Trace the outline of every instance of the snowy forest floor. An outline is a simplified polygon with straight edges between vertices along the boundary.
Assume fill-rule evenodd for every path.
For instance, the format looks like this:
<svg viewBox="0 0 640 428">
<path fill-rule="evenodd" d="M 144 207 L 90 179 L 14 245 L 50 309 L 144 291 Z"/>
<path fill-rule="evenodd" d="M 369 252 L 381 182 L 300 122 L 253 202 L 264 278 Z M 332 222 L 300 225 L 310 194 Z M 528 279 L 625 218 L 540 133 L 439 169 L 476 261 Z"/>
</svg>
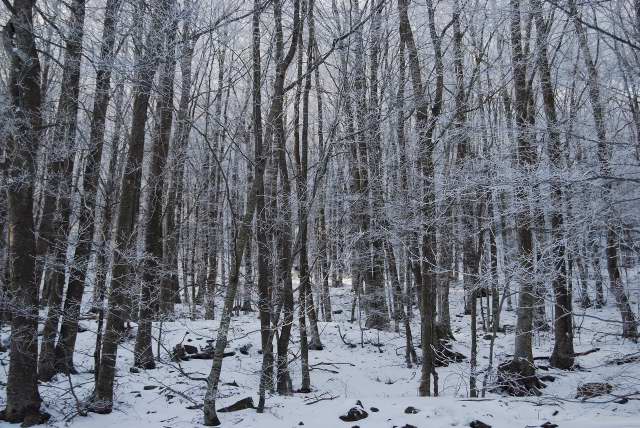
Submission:
<svg viewBox="0 0 640 428">
<path fill-rule="evenodd" d="M 438 369 L 440 398 L 417 397 L 420 367 L 407 368 L 404 361 L 405 334 L 360 329 L 358 323 L 349 323 L 352 296 L 350 286 L 332 290 L 333 311 L 343 311 L 334 315 L 334 322 L 319 324 L 324 350 L 310 352 L 312 393 L 288 396 L 268 395 L 266 413 L 258 414 L 253 410 L 219 414 L 224 426 L 272 428 L 304 427 L 315 428 L 358 426 L 362 428 L 405 426 L 430 427 L 469 426 L 470 421 L 479 420 L 495 428 L 538 427 L 548 421 L 562 428 L 581 427 L 639 428 L 640 421 L 640 361 L 618 365 L 610 362 L 624 355 L 640 353 L 640 345 L 620 340 L 620 323 L 603 321 L 620 319 L 612 300 L 604 309 L 575 310 L 575 343 L 576 353 L 596 348 L 601 350 L 576 359 L 580 369 L 571 372 L 540 368 L 537 374 L 556 376 L 556 382 L 548 382 L 541 397 L 514 398 L 487 391 L 485 399 L 469 399 L 469 360 Z M 186 317 L 163 325 L 161 359 L 157 369 L 132 373 L 134 334 L 120 346 L 118 355 L 114 412 L 109 415 L 90 414 L 86 417 L 77 415 L 74 393 L 80 399 L 89 395 L 93 387 L 93 353 L 96 323 L 90 320 L 80 322 L 86 330 L 79 334 L 75 362 L 80 373 L 69 378 L 60 375 L 52 382 L 39 385 L 45 408 L 52 415 L 51 426 L 93 427 L 192 427 L 202 425 L 202 411 L 193 406 L 202 403 L 206 387 L 205 381 L 187 379 L 185 373 L 194 378 L 206 378 L 211 367 L 211 360 L 193 360 L 176 363 L 170 361 L 169 350 L 184 339 L 184 343 L 202 347 L 215 336 L 218 321 L 191 321 Z M 259 322 L 255 311 L 233 318 L 228 347 L 236 355 L 224 358 L 218 409 L 250 395 L 256 403 L 261 362 Z M 462 315 L 462 291 L 457 287 L 451 291 L 452 325 L 456 339 L 452 348 L 468 357 L 470 353 L 470 317 Z M 587 382 L 608 382 L 614 387 L 611 395 L 592 398 L 585 402 L 575 398 L 577 386 Z M 513 350 L 514 333 L 509 328 L 507 333 L 499 333 L 495 343 L 495 363 L 506 361 Z M 478 322 L 479 368 L 478 383 L 481 387 L 488 363 L 489 343 Z M 300 367 L 297 324 L 290 348 L 292 361 L 290 367 L 294 390 L 300 386 Z M 534 337 L 534 356 L 550 356 L 553 345 L 553 332 L 537 332 Z M 365 420 L 349 423 L 339 420 L 359 399 L 369 415 Z M 5 385 L 8 366 L 8 352 L 0 354 L 0 381 Z M 515 325 L 515 312 L 502 311 L 502 324 Z M 419 325 L 415 321 L 413 327 L 414 342 L 419 342 Z M 356 344 L 355 348 L 347 346 L 339 336 L 339 328 L 347 341 Z M 251 344 L 247 356 L 239 352 L 240 347 Z M 405 414 L 408 405 L 418 409 L 419 413 Z M 616 403 L 621 396 L 630 396 L 625 404 Z M 0 391 L 0 403 L 4 408 L 5 390 Z M 2 340 L 7 341 L 9 330 L 2 330 Z M 538 365 L 546 366 L 549 361 L 537 360 Z M 154 322 L 154 337 L 158 335 L 158 325 Z M 154 341 L 154 355 L 158 346 Z"/>
</svg>

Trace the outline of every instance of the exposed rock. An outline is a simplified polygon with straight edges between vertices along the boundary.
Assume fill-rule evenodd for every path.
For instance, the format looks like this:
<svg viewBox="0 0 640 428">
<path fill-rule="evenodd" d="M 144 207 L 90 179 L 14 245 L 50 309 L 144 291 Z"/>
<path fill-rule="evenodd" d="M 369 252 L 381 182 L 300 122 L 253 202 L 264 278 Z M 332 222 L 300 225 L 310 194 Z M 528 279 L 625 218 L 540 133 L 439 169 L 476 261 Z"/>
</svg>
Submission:
<svg viewBox="0 0 640 428">
<path fill-rule="evenodd" d="M 181 361 L 188 361 L 192 359 L 208 360 L 213 359 L 215 349 L 212 344 L 209 344 L 199 351 L 196 346 L 176 344 L 171 354 L 172 361 L 178 362 Z M 223 357 L 235 356 L 235 351 L 231 351 L 223 353 Z"/>
<path fill-rule="evenodd" d="M 479 420 L 473 420 L 469 425 L 470 428 L 491 428 L 491 425 L 489 425 Z"/>
<path fill-rule="evenodd" d="M 368 413 L 363 409 L 362 403 L 358 400 L 355 407 L 353 407 L 344 415 L 339 416 L 339 419 L 346 422 L 355 422 L 364 419 L 368 417 Z"/>
<path fill-rule="evenodd" d="M 156 385 L 147 385 L 142 388 L 145 390 L 152 390 L 158 388 L 158 386 Z"/>
<path fill-rule="evenodd" d="M 552 423 L 548 421 L 541 425 L 541 428 L 557 428 L 560 427 L 556 424 Z"/>
<path fill-rule="evenodd" d="M 375 407 L 371 407 L 370 410 L 371 412 L 375 412 L 374 413 L 379 411 L 379 409 Z"/>
<path fill-rule="evenodd" d="M 192 345 L 183 345 L 183 348 L 187 354 L 197 354 L 199 351 L 197 347 Z"/>
<path fill-rule="evenodd" d="M 408 406 L 404 411 L 405 414 L 415 414 L 419 413 L 420 410 L 419 410 L 412 406 Z"/>
</svg>

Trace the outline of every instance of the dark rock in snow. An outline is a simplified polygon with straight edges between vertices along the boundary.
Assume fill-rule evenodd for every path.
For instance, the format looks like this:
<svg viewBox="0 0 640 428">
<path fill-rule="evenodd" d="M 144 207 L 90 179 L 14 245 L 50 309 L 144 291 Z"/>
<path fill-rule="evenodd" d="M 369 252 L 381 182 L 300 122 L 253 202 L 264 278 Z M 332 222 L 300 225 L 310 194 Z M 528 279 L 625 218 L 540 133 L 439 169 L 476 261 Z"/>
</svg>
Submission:
<svg viewBox="0 0 640 428">
<path fill-rule="evenodd" d="M 244 355 L 249 355 L 249 351 L 252 347 L 253 345 L 250 343 L 248 343 L 243 345 L 239 348 L 239 352 Z"/>
<path fill-rule="evenodd" d="M 489 425 L 479 420 L 473 420 L 469 425 L 470 428 L 491 428 L 491 425 Z"/>
<path fill-rule="evenodd" d="M 412 406 L 408 406 L 404 411 L 405 414 L 415 414 L 419 413 L 420 410 L 419 410 Z"/>
<path fill-rule="evenodd" d="M 623 397 L 619 399 L 615 401 L 613 401 L 617 404 L 626 404 L 630 401 L 625 397 Z"/>
<path fill-rule="evenodd" d="M 252 397 L 247 397 L 242 399 L 231 405 L 221 409 L 217 412 L 231 412 L 243 410 L 248 409 L 253 409 L 255 408 Z"/>
<path fill-rule="evenodd" d="M 152 390 L 158 388 L 158 386 L 156 385 L 147 385 L 142 388 L 145 390 Z"/>
<path fill-rule="evenodd" d="M 199 351 L 197 347 L 192 345 L 183 345 L 183 347 L 184 351 L 188 354 L 197 354 Z"/>
<path fill-rule="evenodd" d="M 368 417 L 368 413 L 364 410 L 361 402 L 357 400 L 356 406 L 358 407 L 353 407 L 344 415 L 339 416 L 339 419 L 346 422 L 353 422 L 358 421 L 364 419 Z"/>
<path fill-rule="evenodd" d="M 133 374 L 140 373 L 140 370 L 138 368 L 134 367 L 130 367 L 129 371 L 131 372 L 129 373 L 135 373 Z"/>
<path fill-rule="evenodd" d="M 214 353 L 214 348 L 210 343 L 199 351 L 197 347 L 191 345 L 187 345 L 177 344 L 173 349 L 171 356 L 173 361 L 188 361 L 192 359 L 208 360 L 213 359 Z M 227 357 L 236 355 L 235 351 L 231 351 L 223 353 L 223 357 Z"/>
<path fill-rule="evenodd" d="M 406 424 L 401 428 L 419 428 L 415 426 L 410 424 Z"/>
<path fill-rule="evenodd" d="M 560 427 L 556 424 L 552 423 L 548 421 L 541 425 L 541 428 L 557 428 Z"/>
<path fill-rule="evenodd" d="M 239 385 L 235 382 L 237 381 L 231 381 L 233 382 L 223 383 L 223 385 L 228 386 L 239 387 Z"/>
<path fill-rule="evenodd" d="M 375 412 L 374 413 L 379 411 L 379 409 L 375 407 L 371 407 L 370 410 L 371 412 Z"/>
<path fill-rule="evenodd" d="M 305 424 L 301 421 L 297 424 L 300 426 L 304 425 Z"/>
<path fill-rule="evenodd" d="M 577 387 L 577 393 L 575 398 L 581 398 L 586 399 L 590 398 L 604 395 L 609 394 L 613 390 L 613 386 L 611 384 L 605 383 L 591 382 L 593 383 L 586 383 Z"/>
<path fill-rule="evenodd" d="M 338 315 L 338 314 L 342 314 L 343 312 L 343 310 L 339 310 L 341 309 L 332 311 L 332 313 Z"/>
<path fill-rule="evenodd" d="M 549 375 L 542 375 L 544 376 L 540 376 L 539 379 L 544 382 L 553 382 L 556 380 L 555 376 Z"/>
</svg>

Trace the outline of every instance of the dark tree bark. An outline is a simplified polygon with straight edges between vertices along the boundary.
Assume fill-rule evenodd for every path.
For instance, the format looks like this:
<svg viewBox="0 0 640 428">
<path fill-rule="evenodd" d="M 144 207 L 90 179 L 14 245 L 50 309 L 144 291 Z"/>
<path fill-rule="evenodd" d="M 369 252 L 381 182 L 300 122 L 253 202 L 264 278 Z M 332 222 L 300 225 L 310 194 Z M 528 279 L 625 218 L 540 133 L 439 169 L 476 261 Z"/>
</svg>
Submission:
<svg viewBox="0 0 640 428">
<path fill-rule="evenodd" d="M 408 51 L 409 67 L 416 104 L 416 124 L 418 135 L 418 144 L 422 151 L 419 159 L 421 171 L 424 178 L 422 204 L 422 218 L 427 222 L 435 215 L 435 192 L 433 156 L 434 144 L 433 135 L 436 123 L 442 107 L 443 84 L 443 72 L 442 55 L 439 37 L 435 28 L 433 4 L 428 1 L 429 31 L 434 44 L 436 68 L 436 88 L 432 107 L 427 101 L 423 84 L 418 52 L 408 16 L 408 1 L 398 0 L 398 7 L 400 18 L 400 36 Z M 422 257 L 420 263 L 413 263 L 413 269 L 416 282 L 420 287 L 419 301 L 421 309 L 422 332 L 421 336 L 423 360 L 419 390 L 421 396 L 431 396 L 431 376 L 434 375 L 433 393 L 437 395 L 437 378 L 435 370 L 433 349 L 437 342 L 435 328 L 436 279 L 434 271 L 437 267 L 437 257 L 436 230 L 432 224 L 426 224 L 420 242 Z"/>
<path fill-rule="evenodd" d="M 89 141 L 89 154 L 85 164 L 84 177 L 84 193 L 82 199 L 80 218 L 80 234 L 74 260 L 70 267 L 70 274 L 69 283 L 66 294 L 60 333 L 55 352 L 56 362 L 56 370 L 65 373 L 74 372 L 73 358 L 78 328 L 78 321 L 95 227 L 96 197 L 100 189 L 107 193 L 106 189 L 99 184 L 101 162 L 104 140 L 104 134 L 107 110 L 110 98 L 110 86 L 118 11 L 122 0 L 107 0 L 103 25 L 100 59 L 96 76 L 95 96 L 91 118 Z M 99 281 L 94 281 L 98 288 L 103 284 Z M 100 271 L 101 265 L 97 265 L 96 272 Z M 108 170 L 106 174 L 111 175 L 112 170 Z"/>
<path fill-rule="evenodd" d="M 41 110 L 40 64 L 36 48 L 33 26 L 33 14 L 34 2 L 30 0 L 14 0 L 9 22 L 3 28 L 4 43 L 10 63 L 8 88 L 10 99 L 10 117 L 14 125 L 14 132 L 7 137 L 6 155 L 11 161 L 6 170 L 6 176 L 13 184 L 6 187 L 8 222 L 10 228 L 9 241 L 10 272 L 9 303 L 11 311 L 11 339 L 9 368 L 6 389 L 6 407 L 0 414 L 0 419 L 15 423 L 37 424 L 45 421 L 40 411 L 41 398 L 38 391 L 37 370 L 37 352 L 38 283 L 34 256 L 36 252 L 35 230 L 32 211 L 34 198 L 35 154 L 40 143 Z"/>
<path fill-rule="evenodd" d="M 555 341 L 550 363 L 553 367 L 568 369 L 573 366 L 573 353 L 572 299 L 565 262 L 566 252 L 564 240 L 563 197 L 563 189 L 558 175 L 564 165 L 563 161 L 564 155 L 561 145 L 555 104 L 555 93 L 553 87 L 547 50 L 550 22 L 545 22 L 543 15 L 542 3 L 538 0 L 532 0 L 533 10 L 537 33 L 538 63 L 539 76 L 549 137 L 549 154 L 552 171 L 556 171 L 552 179 L 551 188 L 553 208 L 551 215 L 552 236 L 553 276 L 552 280 L 555 298 L 555 308 L 554 329 Z"/>
<path fill-rule="evenodd" d="M 267 156 L 267 151 L 263 146 L 262 123 L 261 70 L 260 47 L 260 15 L 261 5 L 260 0 L 254 0 L 254 6 L 252 20 L 252 89 L 253 107 L 252 112 L 254 147 L 254 180 L 253 185 L 256 190 L 255 198 L 256 210 L 256 222 L 257 264 L 258 306 L 261 329 L 262 366 L 260 378 L 258 413 L 264 411 L 266 389 L 273 389 L 273 334 L 271 328 L 272 285 L 270 276 L 268 255 L 269 249 L 267 214 L 265 203 L 265 190 L 264 175 Z"/>
<path fill-rule="evenodd" d="M 295 55 L 298 39 L 298 35 L 301 30 L 299 11 L 299 0 L 294 1 L 294 20 L 290 46 L 285 56 L 282 29 L 282 3 L 278 0 L 273 2 L 275 24 L 276 54 L 276 74 L 274 82 L 273 98 L 269 117 L 273 118 L 274 156 L 280 176 L 280 181 L 282 188 L 282 199 L 280 227 L 277 233 L 278 261 L 277 271 L 278 281 L 282 286 L 283 320 L 282 328 L 277 343 L 277 389 L 279 394 L 289 394 L 291 390 L 291 384 L 288 369 L 288 348 L 293 320 L 293 291 L 291 273 L 292 258 L 291 237 L 291 207 L 290 203 L 291 191 L 286 157 L 284 119 L 284 82 L 287 70 Z"/>
<path fill-rule="evenodd" d="M 500 370 L 507 376 L 517 378 L 517 393 L 537 393 L 537 389 L 540 385 L 535 375 L 535 367 L 533 363 L 532 343 L 533 309 L 535 302 L 534 282 L 532 277 L 533 273 L 533 234 L 531 229 L 533 221 L 529 212 L 528 201 L 528 193 L 524 184 L 517 194 L 517 201 L 523 205 L 519 207 L 516 220 L 520 266 L 520 287 L 516 327 L 515 350 L 513 360 L 500 366 Z M 510 0 L 510 17 L 511 55 L 515 96 L 514 108 L 516 115 L 515 119 L 517 134 L 518 165 L 524 181 L 533 168 L 536 161 L 536 156 L 530 140 L 530 131 L 527 120 L 529 99 L 527 87 L 527 65 L 522 42 L 520 0 Z"/>
<path fill-rule="evenodd" d="M 74 0 L 70 7 L 70 20 L 65 39 L 65 49 L 62 80 L 52 144 L 54 148 L 51 155 L 54 159 L 49 167 L 48 187 L 45 199 L 43 216 L 44 230 L 42 235 L 49 252 L 47 266 L 53 271 L 47 276 L 50 280 L 49 287 L 50 292 L 48 313 L 44 325 L 38 369 L 39 380 L 49 381 L 56 372 L 55 361 L 55 341 L 57 336 L 65 277 L 65 269 L 68 241 L 67 237 L 70 231 L 69 219 L 71 215 L 71 200 L 73 196 L 72 181 L 75 152 L 75 139 L 77 127 L 78 102 L 85 4 L 84 0 Z"/>
<path fill-rule="evenodd" d="M 183 21 L 180 60 L 181 81 L 180 96 L 176 118 L 176 128 L 174 132 L 173 145 L 175 168 L 173 169 L 167 196 L 163 227 L 165 246 L 163 250 L 164 264 L 168 269 L 167 275 L 163 277 L 160 287 L 160 298 L 161 312 L 165 315 L 173 314 L 174 304 L 180 302 L 177 268 L 178 235 L 179 231 L 177 220 L 180 204 L 178 199 L 182 192 L 186 150 L 191 129 L 191 118 L 190 107 L 192 100 L 191 96 L 192 76 L 192 63 L 195 40 L 191 30 L 193 12 L 191 1 L 186 1 L 185 6 L 185 16 Z"/>
<path fill-rule="evenodd" d="M 134 351 L 134 366 L 149 369 L 155 368 L 151 337 L 152 319 L 156 310 L 159 291 L 157 284 L 161 282 L 164 277 L 161 273 L 164 267 L 161 263 L 164 259 L 163 244 L 163 210 L 162 195 L 165 184 L 165 175 L 173 117 L 173 105 L 175 66 L 175 39 L 177 28 L 176 20 L 167 28 L 161 52 L 164 59 L 159 75 L 159 93 L 156 108 L 158 119 L 154 137 L 151 158 L 151 166 L 147 185 L 149 189 L 147 194 L 148 220 L 144 238 L 145 256 L 142 277 L 142 292 L 139 309 L 139 318 L 138 329 Z M 167 19 L 173 19 L 169 16 L 174 12 L 170 3 Z"/>
<path fill-rule="evenodd" d="M 125 173 L 122 186 L 117 232 L 115 237 L 117 249 L 114 256 L 111 292 L 109 296 L 106 321 L 106 328 L 101 351 L 99 374 L 90 408 L 97 413 L 111 413 L 113 406 L 113 386 L 118 344 L 124 329 L 126 317 L 125 299 L 131 274 L 130 261 L 134 241 L 133 234 L 137 218 L 139 203 L 147 112 L 152 84 L 158 67 L 162 38 L 157 36 L 164 33 L 172 21 L 168 14 L 172 9 L 172 0 L 158 0 L 152 11 L 152 21 L 146 41 L 145 51 L 137 65 L 137 77 L 134 92 L 134 98 L 129 140 L 129 148 Z"/>
<path fill-rule="evenodd" d="M 369 102 L 367 107 L 363 99 L 358 104 L 359 115 L 363 115 L 358 122 L 360 126 L 360 153 L 362 166 L 363 192 L 369 193 L 370 207 L 365 205 L 365 212 L 372 212 L 371 216 L 367 215 L 369 224 L 363 229 L 368 232 L 365 245 L 368 250 L 366 254 L 369 264 L 364 271 L 364 275 L 366 286 L 366 304 L 367 316 L 365 325 L 367 328 L 384 329 L 389 328 L 388 310 L 385 293 L 384 270 L 384 232 L 385 228 L 384 213 L 382 157 L 381 142 L 378 70 L 379 66 L 382 12 L 382 6 L 371 1 L 371 30 L 369 84 Z M 364 74 L 365 65 L 363 60 L 362 65 L 362 80 L 361 89 L 366 95 L 366 78 Z"/>
</svg>

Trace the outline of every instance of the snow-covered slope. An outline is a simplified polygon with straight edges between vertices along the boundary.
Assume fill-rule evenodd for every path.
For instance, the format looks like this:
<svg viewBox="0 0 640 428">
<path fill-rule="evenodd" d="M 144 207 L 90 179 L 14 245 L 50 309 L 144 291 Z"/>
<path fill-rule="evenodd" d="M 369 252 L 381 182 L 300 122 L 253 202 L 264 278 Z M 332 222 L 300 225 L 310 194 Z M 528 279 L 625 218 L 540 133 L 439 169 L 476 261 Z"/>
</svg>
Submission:
<svg viewBox="0 0 640 428">
<path fill-rule="evenodd" d="M 349 323 L 351 295 L 348 287 L 332 290 L 333 311 L 343 310 L 331 323 L 320 323 L 323 351 L 309 351 L 313 392 L 285 397 L 269 394 L 265 414 L 258 414 L 253 410 L 219 414 L 224 426 L 269 428 L 306 427 L 396 427 L 411 426 L 432 428 L 468 425 L 476 419 L 492 426 L 508 428 L 540 426 L 547 421 L 564 428 L 615 427 L 640 428 L 640 395 L 630 396 L 628 402 L 620 405 L 618 397 L 640 392 L 640 362 L 612 366 L 609 362 L 615 357 L 640 352 L 638 344 L 621 342 L 618 323 L 601 321 L 618 319 L 614 307 L 587 311 L 585 316 L 576 315 L 575 352 L 599 348 L 600 350 L 576 359 L 581 369 L 570 372 L 540 369 L 538 374 L 555 376 L 556 382 L 549 382 L 541 397 L 513 398 L 489 392 L 481 399 L 468 399 L 469 361 L 438 369 L 440 398 L 417 397 L 420 367 L 407 368 L 404 362 L 404 334 L 360 329 L 358 323 Z M 134 339 L 128 340 L 119 348 L 115 411 L 109 415 L 77 416 L 75 395 L 80 399 L 89 395 L 93 386 L 92 374 L 95 321 L 82 321 L 87 331 L 79 334 L 76 361 L 80 374 L 71 377 L 59 376 L 53 382 L 39 386 L 46 410 L 52 414 L 51 426 L 90 427 L 193 427 L 201 424 L 202 414 L 197 405 L 202 402 L 211 360 L 194 360 L 176 363 L 170 361 L 169 350 L 184 339 L 185 344 L 202 346 L 215 337 L 217 321 L 193 321 L 183 318 L 162 326 L 161 362 L 155 370 L 132 372 Z M 257 312 L 233 317 L 229 349 L 237 351 L 235 355 L 224 359 L 219 408 L 250 395 L 256 401 L 261 360 Z M 459 289 L 452 291 L 452 321 L 456 339 L 453 348 L 467 356 L 470 350 L 469 317 L 461 315 Z M 612 395 L 593 398 L 585 402 L 575 399 L 577 385 L 586 382 L 607 382 L 614 386 Z M 507 359 L 513 348 L 513 333 L 498 333 L 495 350 L 497 363 Z M 551 332 L 538 332 L 534 341 L 535 356 L 549 356 L 553 345 Z M 290 366 L 294 389 L 300 385 L 297 331 L 294 327 Z M 489 341 L 479 330 L 479 386 L 483 382 L 489 351 Z M 338 419 L 359 400 L 369 415 L 366 419 L 348 423 Z M 4 352 L 1 357 L 0 380 L 5 381 L 9 354 Z M 503 312 L 502 323 L 515 325 L 513 312 Z M 238 348 L 251 344 L 247 355 L 240 353 Z M 404 413 L 408 405 L 418 409 L 416 414 Z M 358 346 L 351 348 L 340 337 L 338 327 L 347 341 Z M 414 323 L 414 337 L 419 337 L 419 326 Z M 154 337 L 158 335 L 159 325 L 154 323 Z M 545 366 L 546 360 L 536 360 Z"/>
</svg>

